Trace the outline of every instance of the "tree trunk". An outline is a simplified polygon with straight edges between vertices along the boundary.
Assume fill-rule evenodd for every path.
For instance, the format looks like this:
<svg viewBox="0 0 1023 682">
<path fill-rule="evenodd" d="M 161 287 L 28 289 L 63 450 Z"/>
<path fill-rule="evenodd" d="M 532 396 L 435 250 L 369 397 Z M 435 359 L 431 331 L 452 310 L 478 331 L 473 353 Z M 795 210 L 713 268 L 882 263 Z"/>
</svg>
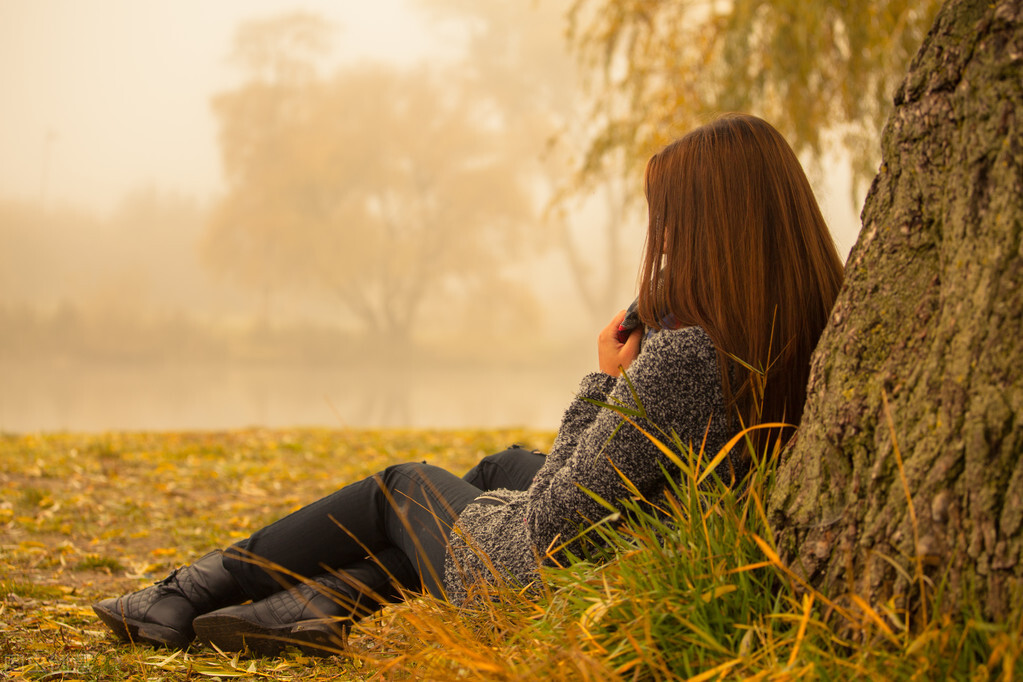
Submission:
<svg viewBox="0 0 1023 682">
<path fill-rule="evenodd" d="M 1023 267 L 1023 154 L 1020 135 L 1023 117 L 1023 0 L 949 0 L 940 12 L 900 88 L 882 139 L 883 163 L 865 202 L 861 235 L 850 256 L 844 288 L 814 356 L 806 409 L 798 435 L 783 454 L 768 506 L 782 558 L 825 594 L 848 605 L 854 593 L 876 607 L 890 603 L 913 614 L 940 591 L 940 608 L 947 612 L 974 605 L 988 618 L 1000 620 L 1019 612 L 1023 595 Z"/>
</svg>

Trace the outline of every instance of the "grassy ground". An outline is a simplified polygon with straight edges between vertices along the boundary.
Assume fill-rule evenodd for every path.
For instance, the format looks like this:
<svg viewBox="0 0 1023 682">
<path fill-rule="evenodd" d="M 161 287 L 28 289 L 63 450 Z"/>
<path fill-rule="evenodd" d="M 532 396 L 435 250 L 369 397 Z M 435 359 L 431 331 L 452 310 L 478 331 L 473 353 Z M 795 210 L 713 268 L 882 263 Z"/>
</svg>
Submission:
<svg viewBox="0 0 1023 682">
<path fill-rule="evenodd" d="M 694 467 L 657 514 L 637 503 L 629 527 L 597 528 L 614 561 L 581 561 L 545 572 L 543 584 L 526 595 L 511 585 L 491 590 L 467 610 L 425 598 L 390 606 L 353 629 L 348 655 L 313 659 L 294 651 L 275 659 L 245 659 L 201 648 L 179 653 L 119 644 L 103 629 L 88 606 L 98 599 L 140 588 L 214 547 L 221 547 L 312 499 L 400 460 L 428 460 L 461 473 L 483 456 L 516 442 L 546 450 L 554 435 L 522 432 L 251 430 L 221 433 L 0 436 L 0 680 L 372 679 L 590 680 L 1023 679 L 1023 621 L 986 623 L 973 612 L 945 613 L 931 608 L 927 619 L 911 619 L 894 604 L 872 606 L 852 596 L 835 600 L 802 586 L 774 554 L 761 500 L 771 478 L 770 467 L 758 468 L 742 497 L 696 485 L 701 467 Z"/>
<path fill-rule="evenodd" d="M 211 675 L 275 679 L 361 679 L 377 672 L 359 659 L 309 659 L 297 653 L 276 660 L 239 660 L 201 649 L 182 654 L 121 645 L 108 635 L 88 606 L 96 600 L 143 587 L 212 548 L 226 545 L 293 509 L 396 461 L 425 459 L 462 473 L 480 457 L 515 442 L 547 448 L 551 435 L 510 431 L 468 432 L 279 430 L 251 430 L 220 433 L 196 433 L 0 436 L 0 679 L 175 679 Z M 355 652 L 371 653 L 373 641 L 356 630 L 350 641 Z"/>
</svg>

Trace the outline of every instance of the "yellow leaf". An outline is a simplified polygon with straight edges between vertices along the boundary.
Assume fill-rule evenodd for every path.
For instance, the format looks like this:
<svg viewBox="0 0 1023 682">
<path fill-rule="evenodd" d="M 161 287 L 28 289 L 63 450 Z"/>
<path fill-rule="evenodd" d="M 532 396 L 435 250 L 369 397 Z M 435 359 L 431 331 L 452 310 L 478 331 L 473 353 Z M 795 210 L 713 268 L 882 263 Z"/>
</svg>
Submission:
<svg viewBox="0 0 1023 682">
<path fill-rule="evenodd" d="M 791 425 L 772 422 L 749 427 L 741 431 L 730 439 L 719 451 L 711 461 L 706 466 L 703 472 L 699 477 L 697 481 L 698 485 L 711 475 L 716 468 L 724 459 L 732 449 L 738 442 L 746 437 L 748 433 L 758 429 L 783 428 Z"/>
<path fill-rule="evenodd" d="M 736 591 L 737 587 L 733 584 L 728 584 L 724 585 L 721 585 L 711 590 L 707 590 L 701 595 L 701 599 L 705 602 L 709 603 L 713 599 L 718 598 L 726 594 Z"/>
<path fill-rule="evenodd" d="M 689 682 L 701 682 L 712 679 L 721 675 L 733 667 L 741 662 L 739 659 L 733 659 L 704 672 L 690 678 L 689 677 Z"/>
</svg>

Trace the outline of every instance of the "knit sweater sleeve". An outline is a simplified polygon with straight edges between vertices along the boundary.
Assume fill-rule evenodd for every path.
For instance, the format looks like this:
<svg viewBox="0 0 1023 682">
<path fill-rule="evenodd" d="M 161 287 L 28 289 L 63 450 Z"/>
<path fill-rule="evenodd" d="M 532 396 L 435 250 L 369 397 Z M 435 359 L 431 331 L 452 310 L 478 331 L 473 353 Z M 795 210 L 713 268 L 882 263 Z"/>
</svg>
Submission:
<svg viewBox="0 0 1023 682">
<path fill-rule="evenodd" d="M 665 486 L 663 467 L 672 475 L 678 472 L 650 439 L 624 420 L 620 412 L 581 401 L 568 412 L 549 459 L 527 492 L 526 523 L 531 545 L 542 556 L 550 549 L 572 539 L 582 527 L 603 518 L 609 511 L 588 495 L 587 490 L 616 505 L 631 495 L 622 478 L 623 476 L 646 497 L 653 500 Z M 723 404 L 715 348 L 703 329 L 692 327 L 678 330 L 667 330 L 651 335 L 624 378 L 600 380 L 592 375 L 584 380 L 582 398 L 596 398 L 602 402 L 643 409 L 645 417 L 636 421 L 650 434 L 677 433 L 683 444 L 692 444 L 697 451 L 710 426 L 713 443 L 724 430 Z M 606 394 L 601 397 L 601 384 Z"/>
</svg>

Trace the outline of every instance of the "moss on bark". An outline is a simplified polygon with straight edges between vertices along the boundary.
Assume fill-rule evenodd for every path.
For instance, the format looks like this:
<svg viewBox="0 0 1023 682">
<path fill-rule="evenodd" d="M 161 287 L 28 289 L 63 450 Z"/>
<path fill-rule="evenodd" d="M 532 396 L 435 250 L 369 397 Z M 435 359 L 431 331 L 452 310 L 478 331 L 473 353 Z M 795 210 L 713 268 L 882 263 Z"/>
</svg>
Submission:
<svg viewBox="0 0 1023 682">
<path fill-rule="evenodd" d="M 1023 1 L 950 0 L 942 9 L 895 98 L 896 107 L 882 137 L 883 160 L 862 212 L 863 230 L 847 264 L 846 283 L 814 357 L 807 406 L 798 435 L 784 455 L 770 500 L 770 516 L 784 557 L 832 597 L 840 598 L 854 593 L 877 605 L 889 601 L 912 609 L 919 605 L 918 565 L 931 583 L 944 585 L 942 607 L 951 610 L 977 600 L 988 618 L 1003 618 L 1018 607 L 1023 579 L 1023 427 L 1023 147 Z M 897 444 L 915 516 L 914 524 L 896 456 Z"/>
</svg>

